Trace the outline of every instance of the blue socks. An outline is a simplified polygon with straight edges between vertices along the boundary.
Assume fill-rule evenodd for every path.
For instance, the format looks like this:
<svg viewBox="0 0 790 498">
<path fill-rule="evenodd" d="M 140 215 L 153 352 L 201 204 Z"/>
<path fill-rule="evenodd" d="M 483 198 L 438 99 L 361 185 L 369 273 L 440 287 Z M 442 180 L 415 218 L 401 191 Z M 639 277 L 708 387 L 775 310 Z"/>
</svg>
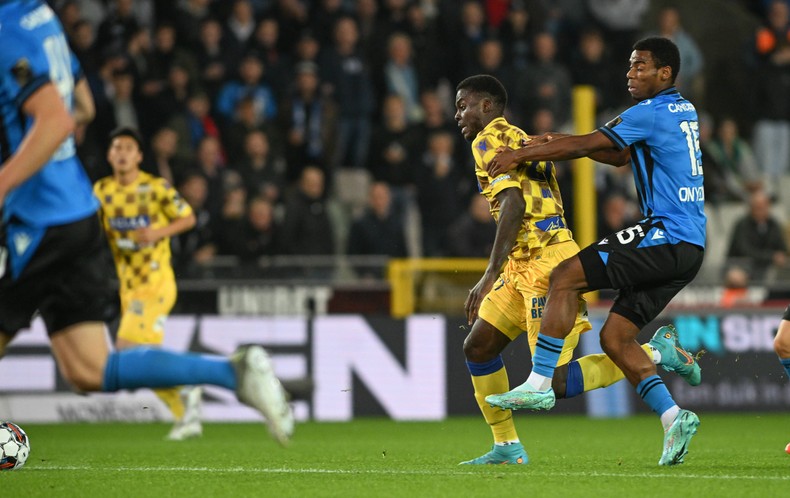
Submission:
<svg viewBox="0 0 790 498">
<path fill-rule="evenodd" d="M 789 378 L 790 378 L 790 358 L 780 358 L 780 362 L 784 368 Z"/>
<path fill-rule="evenodd" d="M 572 398 L 584 392 L 584 378 L 581 366 L 578 361 L 573 361 L 568 364 L 568 368 L 566 382 L 566 387 L 565 398 Z"/>
<path fill-rule="evenodd" d="M 498 355 L 497 357 L 487 362 L 480 363 L 465 361 L 469 371 L 472 376 L 482 376 L 491 374 L 498 371 L 504 367 L 504 364 L 501 355 Z"/>
<path fill-rule="evenodd" d="M 661 415 L 671 408 L 676 405 L 664 383 L 658 375 L 653 375 L 643 380 L 637 385 L 636 390 L 640 397 L 649 405 L 651 409 L 659 415 Z"/>
<path fill-rule="evenodd" d="M 223 357 L 190 353 L 180 353 L 148 347 L 139 347 L 112 352 L 108 357 L 101 391 L 110 392 L 125 389 L 172 387 L 182 385 L 197 385 L 206 384 L 224 387 L 230 390 L 235 390 L 236 386 L 235 372 L 229 360 Z"/>
<path fill-rule="evenodd" d="M 548 378 L 552 378 L 558 361 L 564 345 L 564 339 L 553 338 L 539 333 L 533 358 L 533 367 L 532 371 L 540 375 Z"/>
</svg>

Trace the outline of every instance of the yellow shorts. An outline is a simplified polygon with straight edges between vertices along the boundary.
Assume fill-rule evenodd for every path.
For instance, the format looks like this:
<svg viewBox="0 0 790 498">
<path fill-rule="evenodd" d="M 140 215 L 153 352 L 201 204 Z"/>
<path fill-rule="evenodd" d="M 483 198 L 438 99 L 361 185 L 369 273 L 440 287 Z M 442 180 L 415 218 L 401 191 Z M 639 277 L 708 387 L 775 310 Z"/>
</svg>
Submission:
<svg viewBox="0 0 790 498">
<path fill-rule="evenodd" d="M 164 323 L 175 303 L 177 294 L 175 280 L 165 278 L 155 284 L 142 286 L 121 293 L 121 318 L 117 338 L 140 344 L 162 345 L 164 330 Z"/>
<path fill-rule="evenodd" d="M 479 311 L 479 317 L 492 325 L 513 340 L 526 330 L 530 349 L 534 353 L 547 294 L 550 273 L 559 263 L 579 252 L 578 245 L 572 240 L 548 246 L 537 256 L 528 260 L 509 260 L 500 278 L 483 301 Z M 573 358 L 573 351 L 578 344 L 580 334 L 592 328 L 587 315 L 586 301 L 580 295 L 578 312 L 574 326 L 565 341 L 558 365 L 566 364 Z"/>
</svg>

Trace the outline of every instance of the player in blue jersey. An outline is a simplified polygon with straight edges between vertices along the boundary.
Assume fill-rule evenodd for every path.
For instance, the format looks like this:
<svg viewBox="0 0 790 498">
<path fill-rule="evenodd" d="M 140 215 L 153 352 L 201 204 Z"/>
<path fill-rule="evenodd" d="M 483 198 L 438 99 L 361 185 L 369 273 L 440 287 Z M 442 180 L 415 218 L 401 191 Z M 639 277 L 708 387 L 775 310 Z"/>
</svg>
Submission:
<svg viewBox="0 0 790 498">
<path fill-rule="evenodd" d="M 178 353 L 142 347 L 110 352 L 103 322 L 104 309 L 111 293 L 105 281 L 110 272 L 99 263 L 108 249 L 97 214 L 98 202 L 93 196 L 92 187 L 76 155 L 72 132 L 76 124 L 90 121 L 94 113 L 93 101 L 78 64 L 69 50 L 60 24 L 52 10 L 40 0 L 0 0 L 0 162 L 0 202 L 3 208 L 0 229 L 0 357 L 19 330 L 28 327 L 35 312 L 43 317 L 61 374 L 78 390 L 113 392 L 121 389 L 154 388 L 196 384 L 213 384 L 235 390 L 239 399 L 263 413 L 273 436 L 282 444 L 288 441 L 293 430 L 293 416 L 283 387 L 275 376 L 267 353 L 259 346 L 241 347 L 232 358 Z"/>
<path fill-rule="evenodd" d="M 790 306 L 788 306 L 783 315 L 774 340 L 774 348 L 779 358 L 780 362 L 788 376 L 790 379 Z M 790 442 L 785 449 L 790 454 Z"/>
<path fill-rule="evenodd" d="M 703 261 L 706 231 L 703 182 L 697 113 L 693 105 L 679 94 L 673 85 L 681 65 L 677 47 L 669 39 L 653 37 L 638 41 L 634 46 L 627 75 L 629 93 L 638 103 L 604 126 L 587 135 L 565 136 L 515 150 L 504 148 L 489 164 L 489 175 L 496 176 L 525 161 L 568 160 L 607 150 L 620 151 L 621 159 L 616 164 L 631 166 L 638 193 L 643 219 L 635 225 L 608 236 L 558 265 L 551 275 L 547 300 L 530 376 L 525 383 L 506 393 L 488 396 L 485 400 L 495 406 L 513 409 L 553 406 L 554 397 L 551 382 L 564 339 L 573 326 L 580 292 L 616 288 L 619 292 L 600 334 L 602 349 L 624 373 L 642 398 L 660 417 L 665 431 L 663 451 L 659 465 L 681 464 L 700 422 L 695 413 L 679 408 L 636 339 L 641 329 L 658 315 L 675 295 L 695 277 Z M 663 327 L 651 341 L 662 354 L 674 354 L 675 331 Z"/>
</svg>

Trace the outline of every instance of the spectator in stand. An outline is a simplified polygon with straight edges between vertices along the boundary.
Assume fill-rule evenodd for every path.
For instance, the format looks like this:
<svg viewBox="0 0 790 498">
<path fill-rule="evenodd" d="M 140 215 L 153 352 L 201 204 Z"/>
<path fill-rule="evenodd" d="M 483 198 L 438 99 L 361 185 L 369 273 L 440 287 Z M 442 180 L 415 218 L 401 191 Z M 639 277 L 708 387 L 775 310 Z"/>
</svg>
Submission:
<svg viewBox="0 0 790 498">
<path fill-rule="evenodd" d="M 95 34 L 93 26 L 86 19 L 78 19 L 72 27 L 69 39 L 69 43 L 72 50 L 82 66 L 83 71 L 87 74 L 93 73 L 98 70 L 99 59 L 96 45 L 94 44 Z"/>
<path fill-rule="evenodd" d="M 239 164 L 244 158 L 244 140 L 248 133 L 255 130 L 264 131 L 269 138 L 270 145 L 279 156 L 281 150 L 275 145 L 281 142 L 278 127 L 274 125 L 277 121 L 266 122 L 256 111 L 254 99 L 250 97 L 244 97 L 237 104 L 233 122 L 221 129 L 229 164 Z"/>
<path fill-rule="evenodd" d="M 536 36 L 534 42 L 534 63 L 526 73 L 524 112 L 528 121 L 539 108 L 546 108 L 551 110 L 559 127 L 563 127 L 570 117 L 571 93 L 571 77 L 567 67 L 557 60 L 557 47 L 555 38 L 551 33 L 543 32 Z"/>
<path fill-rule="evenodd" d="M 343 0 L 318 0 L 311 2 L 312 6 L 309 25 L 311 31 L 322 46 L 329 46 L 332 42 L 332 31 L 337 21 L 342 17 L 351 14 L 344 9 Z"/>
<path fill-rule="evenodd" d="M 274 204 L 281 201 L 281 193 L 284 182 L 285 164 L 282 158 L 273 155 L 271 151 L 270 142 L 265 132 L 258 130 L 253 130 L 247 133 L 244 142 L 244 160 L 235 165 L 235 170 L 241 174 L 250 197 L 261 197 Z"/>
<path fill-rule="evenodd" d="M 406 197 L 412 194 L 416 184 L 417 170 L 417 163 L 420 152 L 419 148 L 421 141 L 416 128 L 410 126 L 406 118 L 406 110 L 402 99 L 396 95 L 389 95 L 383 101 L 382 122 L 376 127 L 371 144 L 368 166 L 374 180 L 387 182 L 394 190 L 393 194 L 398 206 L 403 206 Z"/>
<path fill-rule="evenodd" d="M 173 115 L 166 126 L 177 132 L 178 138 L 177 157 L 182 161 L 188 163 L 194 159 L 194 153 L 202 139 L 206 136 L 212 136 L 220 139 L 220 130 L 210 113 L 211 102 L 207 94 L 198 90 L 187 98 L 185 109 Z"/>
<path fill-rule="evenodd" d="M 285 214 L 280 235 L 280 247 L 282 252 L 291 255 L 333 255 L 335 246 L 333 225 L 328 213 L 327 203 L 325 197 L 325 178 L 322 170 L 314 166 L 308 166 L 303 170 L 296 189 L 292 191 L 285 201 Z"/>
<path fill-rule="evenodd" d="M 616 71 L 610 62 L 611 56 L 607 50 L 606 43 L 600 31 L 594 28 L 589 28 L 582 32 L 577 46 L 573 53 L 570 68 L 573 85 L 589 85 L 595 89 L 597 114 L 601 115 L 610 116 L 613 110 L 625 104 L 620 88 L 612 84 L 612 76 Z"/>
<path fill-rule="evenodd" d="M 197 171 L 191 171 L 186 173 L 177 190 L 192 208 L 196 218 L 196 223 L 192 230 L 180 234 L 170 239 L 173 253 L 173 264 L 177 275 L 181 275 L 192 270 L 197 265 L 202 265 L 210 262 L 216 254 L 216 246 L 213 232 L 212 215 L 206 207 L 206 203 L 208 196 L 208 184 L 203 174 Z"/>
<path fill-rule="evenodd" d="M 399 258 L 407 256 L 406 243 L 402 217 L 393 212 L 394 208 L 389 186 L 383 182 L 373 182 L 370 187 L 367 207 L 363 214 L 352 223 L 349 233 L 347 253 L 351 255 L 384 255 Z"/>
<path fill-rule="evenodd" d="M 292 61 L 293 67 L 297 67 L 301 62 L 311 62 L 319 65 L 319 56 L 321 47 L 317 40 L 309 31 L 305 31 L 300 35 L 293 48 Z"/>
<path fill-rule="evenodd" d="M 213 231 L 216 248 L 216 255 L 242 256 L 245 252 L 246 224 L 247 210 L 246 212 L 247 192 L 244 186 L 240 185 L 225 191 L 221 210 L 216 220 Z"/>
<path fill-rule="evenodd" d="M 756 32 L 754 42 L 754 52 L 757 64 L 757 72 L 752 79 L 756 88 L 753 92 L 755 113 L 758 117 L 754 130 L 754 149 L 757 155 L 758 163 L 765 177 L 765 182 L 769 194 L 779 195 L 780 178 L 790 170 L 790 9 L 784 0 L 775 0 L 770 4 L 765 25 L 760 27 Z"/>
<path fill-rule="evenodd" d="M 334 30 L 334 45 L 328 48 L 322 57 L 319 65 L 322 75 L 321 79 L 327 82 L 330 94 L 339 108 L 338 133 L 334 156 L 329 163 L 332 170 L 342 166 L 350 166 L 356 168 L 363 168 L 367 157 L 371 133 L 371 118 L 374 108 L 374 98 L 372 85 L 367 64 L 363 58 L 358 45 L 359 36 L 356 23 L 352 17 L 342 17 L 336 22 Z"/>
<path fill-rule="evenodd" d="M 104 19 L 99 26 L 97 31 L 96 42 L 99 47 L 112 47 L 120 49 L 125 46 L 132 34 L 136 32 L 139 28 L 139 23 L 133 11 L 133 0 L 113 0 L 113 7 L 108 15 Z"/>
<path fill-rule="evenodd" d="M 692 101 L 698 101 L 697 90 L 702 90 L 704 84 L 702 80 L 704 63 L 704 57 L 693 37 L 682 28 L 680 11 L 675 7 L 670 5 L 660 9 L 658 15 L 658 31 L 650 35 L 664 37 L 673 41 L 678 47 L 683 67 L 676 80 L 676 87 L 685 97 Z"/>
<path fill-rule="evenodd" d="M 238 103 L 245 98 L 250 98 L 253 104 L 253 108 L 257 121 L 261 123 L 273 119 L 276 115 L 277 110 L 275 96 L 270 88 L 263 80 L 264 66 L 257 54 L 250 52 L 243 57 L 239 68 L 239 79 L 231 81 L 222 86 L 217 99 L 215 107 L 220 116 L 228 123 L 232 122 Z"/>
<path fill-rule="evenodd" d="M 448 227 L 446 234 L 447 255 L 451 257 L 478 258 L 488 258 L 491 253 L 496 234 L 496 223 L 489 210 L 489 203 L 483 195 L 474 195 L 470 198 L 468 209 Z"/>
<path fill-rule="evenodd" d="M 527 69 L 532 53 L 532 41 L 537 33 L 544 31 L 545 27 L 545 11 L 540 1 L 515 0 L 511 4 L 508 14 L 500 27 L 500 39 L 505 51 L 505 58 L 513 65 L 514 69 L 521 71 Z"/>
<path fill-rule="evenodd" d="M 650 0 L 586 0 L 587 10 L 591 16 L 593 21 L 604 30 L 604 36 L 616 57 L 624 57 L 631 53 L 633 43 L 637 40 L 642 23 L 642 18 L 650 6 Z"/>
<path fill-rule="evenodd" d="M 385 50 L 383 35 L 388 32 L 388 27 L 385 20 L 379 14 L 380 12 L 377 0 L 355 0 L 354 16 L 358 27 L 360 48 L 362 52 L 362 56 L 365 61 L 370 62 L 379 57 Z M 331 37 L 330 41 L 327 45 L 331 44 Z"/>
<path fill-rule="evenodd" d="M 277 19 L 273 17 L 265 17 L 258 24 L 252 38 L 248 41 L 248 48 L 260 56 L 267 70 L 266 79 L 275 95 L 282 96 L 286 94 L 291 80 L 291 62 L 287 54 L 281 50 L 279 36 L 279 24 Z"/>
<path fill-rule="evenodd" d="M 232 51 L 238 53 L 242 53 L 246 51 L 251 41 L 256 28 L 256 23 L 253 10 L 249 0 L 234 0 L 232 4 L 231 10 L 225 24 L 225 35 Z"/>
<path fill-rule="evenodd" d="M 201 37 L 201 27 L 208 18 L 209 20 L 211 0 L 181 0 L 183 1 L 173 2 L 176 13 L 169 18 L 175 22 L 178 38 L 183 46 L 192 49 L 196 49 L 200 45 L 199 37 Z M 199 67 L 206 67 L 202 65 Z"/>
<path fill-rule="evenodd" d="M 508 62 L 504 62 L 504 55 L 502 43 L 498 39 L 492 38 L 480 43 L 477 55 L 477 67 L 470 73 L 475 74 L 487 74 L 496 77 L 506 88 L 511 89 L 508 93 L 508 107 L 506 111 L 510 114 L 516 114 L 513 119 L 520 122 L 523 116 L 517 113 L 522 109 L 525 97 L 525 89 L 522 81 L 524 74 Z"/>
<path fill-rule="evenodd" d="M 387 52 L 388 56 L 383 69 L 383 91 L 378 94 L 394 94 L 400 96 L 405 106 L 407 121 L 411 124 L 420 123 L 423 118 L 423 110 L 419 101 L 419 96 L 421 88 L 420 77 L 412 61 L 412 46 L 410 37 L 402 32 L 396 32 L 391 35 L 388 42 Z"/>
<path fill-rule="evenodd" d="M 429 137 L 427 150 L 422 154 L 421 167 L 418 173 L 418 186 L 417 199 L 421 214 L 422 228 L 422 256 L 427 257 L 440 257 L 447 252 L 445 231 L 454 220 L 465 202 L 465 190 L 464 185 L 468 184 L 468 180 L 454 159 L 456 134 L 445 131 L 437 131 Z"/>
<path fill-rule="evenodd" d="M 213 102 L 226 78 L 233 73 L 233 69 L 237 67 L 240 54 L 232 50 L 223 33 L 222 26 L 218 20 L 211 18 L 207 18 L 200 24 L 200 33 L 197 46 L 194 52 L 198 67 L 200 68 L 200 82 Z"/>
<path fill-rule="evenodd" d="M 201 172 L 207 180 L 208 190 L 208 194 L 206 202 L 206 206 L 213 216 L 217 216 L 220 210 L 224 196 L 225 185 L 224 170 L 224 162 L 221 151 L 221 145 L 218 139 L 210 136 L 206 136 L 199 143 L 195 158 L 194 168 Z"/>
<path fill-rule="evenodd" d="M 639 213 L 638 206 L 621 193 L 615 191 L 606 196 L 601 204 L 598 215 L 598 238 L 601 239 L 611 234 L 633 225 L 638 222 L 641 217 Z"/>
<path fill-rule="evenodd" d="M 299 38 L 302 33 L 308 28 L 309 15 L 307 3 L 300 0 L 277 0 L 277 3 L 269 14 L 278 19 L 280 26 L 280 37 L 283 47 L 292 47 Z"/>
<path fill-rule="evenodd" d="M 125 128 L 139 129 L 139 121 L 137 107 L 133 97 L 134 93 L 134 77 L 129 67 L 127 67 L 113 72 L 111 83 L 111 92 L 110 103 L 112 110 L 113 126 L 108 129 Z"/>
<path fill-rule="evenodd" d="M 265 198 L 259 197 L 254 197 L 249 204 L 247 212 L 247 221 L 243 248 L 244 252 L 240 255 L 244 259 L 254 259 L 263 256 L 271 256 L 277 254 L 278 228 L 274 217 L 275 212 L 273 204 Z"/>
<path fill-rule="evenodd" d="M 737 200 L 746 201 L 752 193 L 763 189 L 763 185 L 756 159 L 748 142 L 739 136 L 738 126 L 733 118 L 725 117 L 719 124 L 716 136 L 706 147 L 707 157 L 712 159 L 716 166 L 716 173 L 722 178 L 725 185 L 726 200 Z M 708 174 L 707 163 L 704 174 Z"/>
<path fill-rule="evenodd" d="M 152 158 L 153 173 L 164 178 L 173 185 L 180 183 L 185 164 L 180 162 L 177 157 L 178 145 L 178 134 L 172 129 L 167 127 L 163 127 L 154 134 L 151 140 Z"/>
<path fill-rule="evenodd" d="M 426 14 L 428 7 L 415 1 L 409 5 L 407 13 L 407 32 L 411 39 L 413 63 L 419 76 L 422 89 L 436 87 L 446 72 L 446 61 L 444 55 L 439 32 L 435 21 Z"/>
<path fill-rule="evenodd" d="M 446 56 L 452 61 L 448 68 L 449 72 L 448 76 L 451 81 L 459 81 L 469 74 L 473 73 L 476 64 L 479 45 L 485 40 L 490 38 L 489 28 L 486 23 L 485 12 L 480 2 L 473 0 L 468 0 L 461 3 L 460 14 L 460 25 L 454 28 L 452 33 L 449 37 L 450 43 L 448 47 Z"/>
<path fill-rule="evenodd" d="M 285 156 L 287 164 L 286 181 L 295 181 L 300 175 L 303 167 L 308 164 L 315 164 L 326 168 L 328 158 L 332 157 L 335 139 L 338 109 L 333 101 L 320 93 L 320 82 L 318 72 L 318 67 L 315 63 L 306 61 L 298 64 L 295 69 L 295 88 L 281 106 L 280 128 L 285 136 Z M 330 172 L 325 171 L 329 176 Z"/>
<path fill-rule="evenodd" d="M 753 280 L 758 281 L 764 277 L 768 268 L 785 266 L 788 254 L 783 227 L 771 213 L 771 201 L 768 195 L 761 191 L 757 191 L 750 197 L 748 214 L 736 222 L 735 227 L 732 233 L 728 255 L 730 266 L 739 266 L 745 269 L 751 275 Z"/>
</svg>

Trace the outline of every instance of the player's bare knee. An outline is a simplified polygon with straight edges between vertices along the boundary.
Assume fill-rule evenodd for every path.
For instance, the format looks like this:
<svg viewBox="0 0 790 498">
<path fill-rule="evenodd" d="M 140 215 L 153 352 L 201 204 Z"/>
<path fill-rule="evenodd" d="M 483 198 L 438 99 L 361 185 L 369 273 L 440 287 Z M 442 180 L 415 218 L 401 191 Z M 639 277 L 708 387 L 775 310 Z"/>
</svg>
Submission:
<svg viewBox="0 0 790 498">
<path fill-rule="evenodd" d="M 495 356 L 495 352 L 492 352 L 489 344 L 470 333 L 466 338 L 463 345 L 463 351 L 467 361 L 476 362 L 481 362 L 490 361 Z"/>
</svg>

